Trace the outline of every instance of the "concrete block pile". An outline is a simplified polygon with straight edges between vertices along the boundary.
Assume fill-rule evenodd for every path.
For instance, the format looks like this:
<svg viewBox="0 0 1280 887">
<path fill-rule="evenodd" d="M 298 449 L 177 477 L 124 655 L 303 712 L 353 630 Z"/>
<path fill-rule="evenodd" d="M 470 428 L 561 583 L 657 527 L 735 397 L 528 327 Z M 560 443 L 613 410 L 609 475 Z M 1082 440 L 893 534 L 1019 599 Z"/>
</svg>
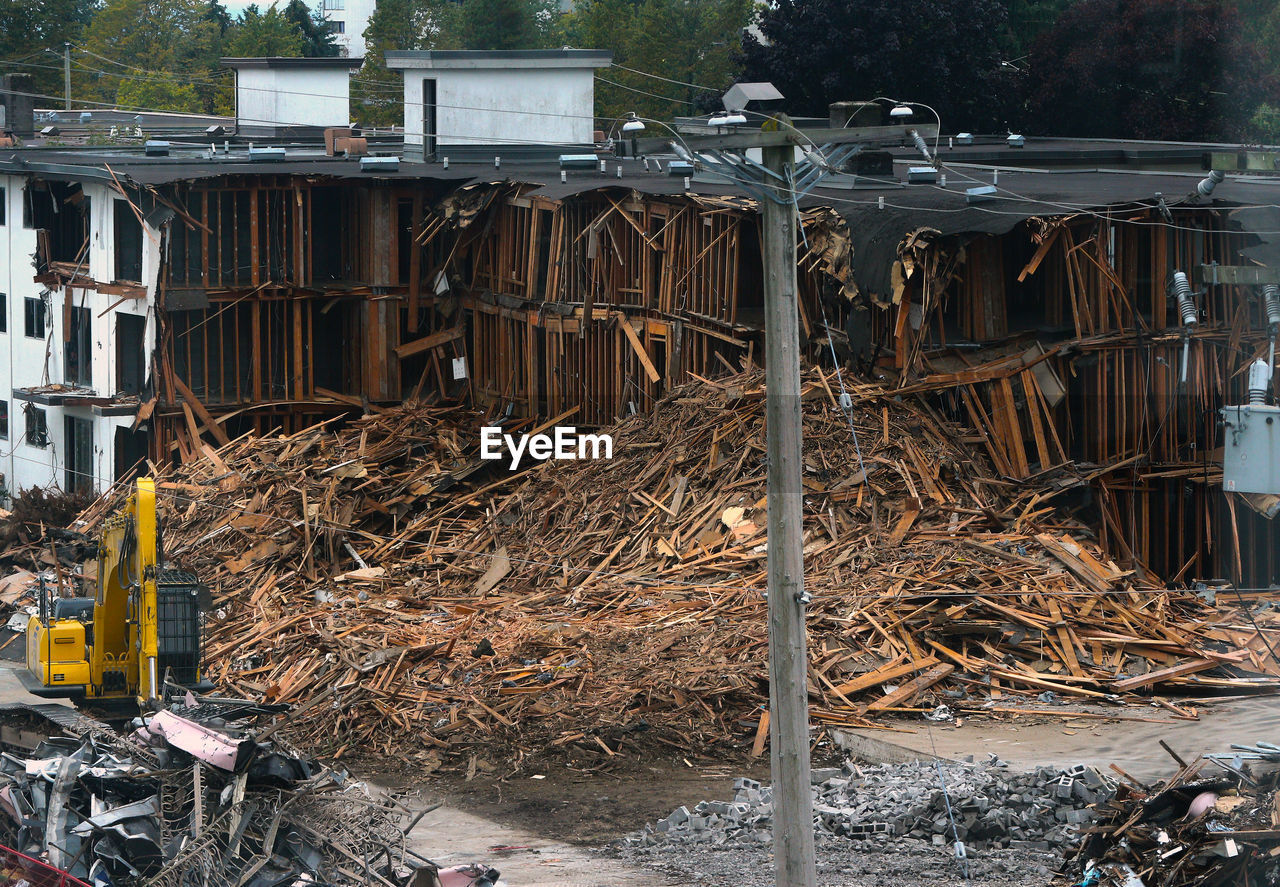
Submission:
<svg viewBox="0 0 1280 887">
<path fill-rule="evenodd" d="M 1066 770 L 1042 767 L 1028 772 L 1014 772 L 994 755 L 987 762 L 945 762 L 940 767 L 930 762 L 867 766 L 848 763 L 844 767 L 812 770 L 814 825 L 819 838 L 880 842 L 909 839 L 950 846 L 957 836 L 970 849 L 1000 848 L 1050 850 L 1074 843 L 1080 829 L 1095 820 L 1094 806 L 1113 797 L 1115 784 L 1093 767 L 1076 766 Z M 691 809 L 683 805 L 630 841 L 634 844 L 688 843 L 721 846 L 765 844 L 772 840 L 773 809 L 771 788 L 749 778 L 735 779 L 733 801 L 702 801 Z"/>
</svg>

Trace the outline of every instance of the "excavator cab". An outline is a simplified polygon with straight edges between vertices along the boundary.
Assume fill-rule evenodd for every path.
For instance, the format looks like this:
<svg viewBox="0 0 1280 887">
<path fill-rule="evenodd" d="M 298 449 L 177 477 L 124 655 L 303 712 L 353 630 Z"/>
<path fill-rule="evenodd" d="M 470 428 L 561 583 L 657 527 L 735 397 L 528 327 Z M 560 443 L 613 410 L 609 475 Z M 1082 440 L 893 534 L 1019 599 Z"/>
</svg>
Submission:
<svg viewBox="0 0 1280 887">
<path fill-rule="evenodd" d="M 43 697 L 68 697 L 91 704 L 135 703 L 144 708 L 161 698 L 165 681 L 190 689 L 207 690 L 212 686 L 202 679 L 200 618 L 202 590 L 194 574 L 162 568 L 153 480 L 142 477 L 122 509 L 105 520 L 99 546 L 96 597 L 50 599 L 42 584 L 38 613 L 30 618 L 27 630 L 27 670 L 21 674 L 28 691 Z"/>
</svg>

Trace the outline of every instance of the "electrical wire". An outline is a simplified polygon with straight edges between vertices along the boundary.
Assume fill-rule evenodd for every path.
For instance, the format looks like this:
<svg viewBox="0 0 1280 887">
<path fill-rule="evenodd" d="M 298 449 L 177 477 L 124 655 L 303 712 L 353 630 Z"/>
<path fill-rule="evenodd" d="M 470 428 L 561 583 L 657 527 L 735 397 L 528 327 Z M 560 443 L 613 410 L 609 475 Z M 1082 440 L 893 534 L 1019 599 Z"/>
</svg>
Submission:
<svg viewBox="0 0 1280 887">
<path fill-rule="evenodd" d="M 676 80 L 622 65 L 615 62 L 610 66 L 632 73 L 677 85 L 685 86 L 701 90 L 719 93 L 724 91 L 722 90 L 697 84 Z"/>
</svg>

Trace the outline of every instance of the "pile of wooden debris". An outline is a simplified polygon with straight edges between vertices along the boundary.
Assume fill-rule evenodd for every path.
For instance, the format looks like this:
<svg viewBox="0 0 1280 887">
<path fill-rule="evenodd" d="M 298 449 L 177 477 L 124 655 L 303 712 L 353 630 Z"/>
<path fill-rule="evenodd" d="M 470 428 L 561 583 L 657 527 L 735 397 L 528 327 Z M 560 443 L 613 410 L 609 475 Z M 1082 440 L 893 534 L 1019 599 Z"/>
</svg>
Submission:
<svg viewBox="0 0 1280 887">
<path fill-rule="evenodd" d="M 1059 883 L 1125 887 L 1188 887 L 1192 885 L 1280 885 L 1280 769 L 1280 747 L 1264 743 L 1256 747 L 1233 746 L 1234 752 L 1207 755 L 1189 763 L 1179 758 L 1180 767 L 1172 777 L 1152 786 L 1127 778 L 1114 798 L 1098 805 L 1099 823 L 1085 830 L 1085 836 L 1072 855 L 1071 877 Z"/>
<path fill-rule="evenodd" d="M 374 411 L 344 427 L 318 426 L 292 435 L 234 441 L 160 478 L 168 558 L 198 573 L 214 594 L 206 648 L 210 676 L 224 689 L 297 705 L 287 734 L 318 751 L 382 753 L 416 749 L 443 757 L 501 738 L 515 758 L 546 746 L 611 758 L 639 732 L 682 749 L 723 740 L 762 748 L 767 732 L 766 481 L 763 375 L 755 372 L 678 389 L 649 415 L 613 426 L 614 458 L 550 463 L 517 470 L 477 458 L 483 416 L 461 409 L 413 405 Z M 915 397 L 898 398 L 875 385 L 854 389 L 847 413 L 821 370 L 806 370 L 803 389 L 806 582 L 810 594 L 811 689 L 816 720 L 829 725 L 868 725 L 884 714 L 933 708 L 1015 710 L 1039 696 L 1100 701 L 1148 691 L 1275 687 L 1275 671 L 1254 635 L 1217 627 L 1221 615 L 1194 594 L 1150 589 L 1101 555 L 1078 525 L 1055 523 L 1050 486 L 1001 478 L 974 444 Z M 86 533 L 113 507 L 104 501 L 83 515 Z"/>
</svg>

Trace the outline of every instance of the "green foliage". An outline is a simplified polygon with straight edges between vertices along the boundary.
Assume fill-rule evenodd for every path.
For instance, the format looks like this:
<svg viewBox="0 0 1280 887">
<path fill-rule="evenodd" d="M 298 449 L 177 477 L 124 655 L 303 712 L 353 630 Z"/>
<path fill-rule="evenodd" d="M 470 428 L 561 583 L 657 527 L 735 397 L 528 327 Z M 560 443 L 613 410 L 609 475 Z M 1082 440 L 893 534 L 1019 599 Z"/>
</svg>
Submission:
<svg viewBox="0 0 1280 887">
<path fill-rule="evenodd" d="M 830 102 L 863 100 L 882 95 L 935 107 L 946 130 L 993 131 L 1004 122 L 1008 80 L 1000 63 L 1003 52 L 1000 43 L 1006 24 L 1006 10 L 999 0 L 775 0 L 760 15 L 761 41 L 748 34 L 743 46 L 747 80 L 771 81 L 785 97 L 789 114 L 826 117 Z"/>
<path fill-rule="evenodd" d="M 754 8 L 752 0 L 583 0 L 561 22 L 565 41 L 577 47 L 612 50 L 615 64 L 681 82 L 670 83 L 617 67 L 604 71 L 596 85 L 596 113 L 602 127 L 631 110 L 643 117 L 663 120 L 719 107 L 719 95 L 737 79 L 736 54 L 740 46 L 742 32 L 749 22 Z"/>
<path fill-rule="evenodd" d="M 1264 102 L 1257 107 L 1248 124 L 1248 131 L 1252 140 L 1261 144 L 1274 145 L 1280 144 L 1280 107 Z"/>
<path fill-rule="evenodd" d="M 1119 6 L 1112 0 L 1077 0 L 1033 46 L 1027 78 L 1028 109 L 1035 131 L 1059 135 L 1192 141 L 1229 141 L 1248 137 L 1254 116 L 1263 104 L 1278 104 L 1280 84 L 1272 72 L 1275 62 L 1250 41 L 1234 5 L 1226 0 L 1128 0 Z"/>
<path fill-rule="evenodd" d="M 556 3 L 545 0 L 466 0 L 462 7 L 461 20 L 461 41 L 464 48 L 478 50 L 510 50 L 547 48 L 552 21 L 556 13 Z"/>
<path fill-rule="evenodd" d="M 363 36 L 366 42 L 365 60 L 351 87 L 353 117 L 363 124 L 385 126 L 402 124 L 402 78 L 400 72 L 387 70 L 384 64 L 384 52 L 392 50 L 461 49 L 461 14 L 458 4 L 449 0 L 380 0 Z"/>
<path fill-rule="evenodd" d="M 194 85 L 171 79 L 172 75 L 165 74 L 158 76 L 122 82 L 117 92 L 116 99 L 119 106 L 126 109 L 145 109 L 188 113 L 199 106 L 200 98 Z"/>
<path fill-rule="evenodd" d="M 304 40 L 295 23 L 274 6 L 262 11 L 254 3 L 245 9 L 233 28 L 228 32 L 224 50 L 230 57 L 255 57 L 260 56 L 283 57 L 298 57 L 303 55 Z"/>
<path fill-rule="evenodd" d="M 93 13 L 96 0 L 0 0 L 0 58 L 25 62 L 6 67 L 6 71 L 29 73 L 33 78 L 35 91 L 42 94 L 62 96 L 63 82 L 61 55 L 64 42 L 78 42 Z M 37 105 L 45 103 L 37 98 Z"/>
<path fill-rule="evenodd" d="M 289 0 L 283 11 L 284 17 L 293 23 L 303 42 L 302 55 L 306 57 L 336 57 L 340 55 L 340 48 L 335 39 L 331 24 L 325 19 L 319 8 L 313 10 L 302 0 Z"/>
<path fill-rule="evenodd" d="M 73 78 L 73 96 L 109 103 L 188 112 L 212 112 L 225 101 L 230 78 L 217 66 L 224 47 L 220 26 L 207 0 L 106 0 L 94 15 L 83 37 L 83 46 L 95 55 L 114 60 L 114 65 L 89 56 L 89 63 L 79 64 Z M 154 95 L 159 102 L 137 101 Z M 147 72 L 162 72 L 158 77 L 148 76 Z"/>
</svg>

